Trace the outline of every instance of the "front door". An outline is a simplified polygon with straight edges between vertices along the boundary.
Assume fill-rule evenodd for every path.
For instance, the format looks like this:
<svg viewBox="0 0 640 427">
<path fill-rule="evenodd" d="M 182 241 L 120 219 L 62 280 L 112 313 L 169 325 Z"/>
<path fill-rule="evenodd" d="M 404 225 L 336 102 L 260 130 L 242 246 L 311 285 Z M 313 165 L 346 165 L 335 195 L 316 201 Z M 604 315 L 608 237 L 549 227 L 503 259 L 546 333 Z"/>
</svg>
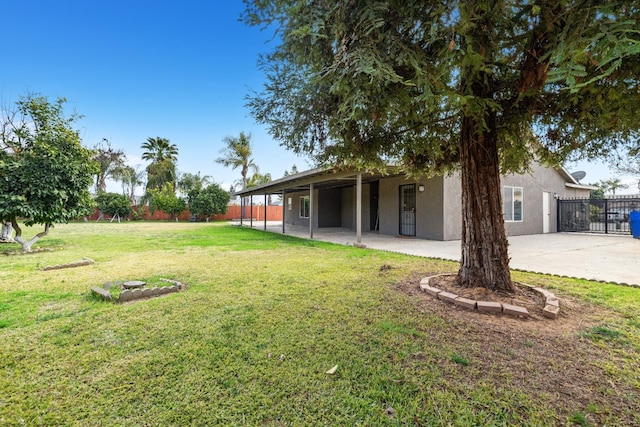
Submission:
<svg viewBox="0 0 640 427">
<path fill-rule="evenodd" d="M 400 212 L 400 230 L 399 234 L 403 236 L 416 236 L 416 184 L 400 185 L 400 198 L 399 202 Z"/>
</svg>

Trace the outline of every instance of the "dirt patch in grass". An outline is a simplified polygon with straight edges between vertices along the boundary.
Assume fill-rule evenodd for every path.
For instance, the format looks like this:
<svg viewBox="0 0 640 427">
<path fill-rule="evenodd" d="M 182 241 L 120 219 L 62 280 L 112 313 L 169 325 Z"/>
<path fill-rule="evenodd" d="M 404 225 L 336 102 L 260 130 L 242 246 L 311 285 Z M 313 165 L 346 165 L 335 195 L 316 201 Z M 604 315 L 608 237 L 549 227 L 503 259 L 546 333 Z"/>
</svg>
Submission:
<svg viewBox="0 0 640 427">
<path fill-rule="evenodd" d="M 639 351 L 627 343 L 623 337 L 615 337 L 605 342 L 590 338 L 588 333 L 604 323 L 621 321 L 619 315 L 602 307 L 570 298 L 553 289 L 561 304 L 560 316 L 554 320 L 545 318 L 531 307 L 543 303 L 536 294 L 522 288 L 513 296 L 496 294 L 477 289 L 464 291 L 447 280 L 433 286 L 473 298 L 525 305 L 533 315 L 527 319 L 467 310 L 434 298 L 419 288 L 420 280 L 435 273 L 415 273 L 395 285 L 394 289 L 409 296 L 421 312 L 437 316 L 445 321 L 446 329 L 432 332 L 434 340 L 442 340 L 456 354 L 461 354 L 469 361 L 468 372 L 461 374 L 452 369 L 452 380 L 465 382 L 471 387 L 487 382 L 500 386 L 515 387 L 555 409 L 558 414 L 568 418 L 557 420 L 560 424 L 573 417 L 585 418 L 586 425 L 610 425 L 612 418 L 619 425 L 637 425 L 640 421 L 637 383 L 625 376 L 624 371 L 635 372 Z"/>
</svg>

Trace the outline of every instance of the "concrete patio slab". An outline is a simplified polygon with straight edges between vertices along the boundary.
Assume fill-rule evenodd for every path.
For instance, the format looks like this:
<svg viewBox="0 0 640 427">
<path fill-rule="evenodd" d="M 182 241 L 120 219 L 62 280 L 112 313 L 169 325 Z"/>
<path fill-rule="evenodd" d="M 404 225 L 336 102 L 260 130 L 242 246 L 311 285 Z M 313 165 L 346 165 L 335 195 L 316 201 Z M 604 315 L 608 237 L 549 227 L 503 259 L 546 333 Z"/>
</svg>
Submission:
<svg viewBox="0 0 640 427">
<path fill-rule="evenodd" d="M 640 286 L 640 239 L 634 239 L 629 235 L 603 235 L 572 233 L 550 233 L 545 234 L 509 237 L 510 266 L 514 269 L 541 273 Z M 461 241 L 435 241 L 411 238 L 380 235 L 376 232 L 362 232 L 362 243 L 368 248 L 432 258 L 438 258 L 456 261 L 460 259 Z M 352 245 L 356 242 L 355 231 L 339 228 L 314 228 L 314 239 L 341 244 Z M 292 226 L 287 224 L 285 228 L 285 234 L 305 238 L 309 237 L 309 227 Z M 282 233 L 282 222 L 267 222 L 267 231 Z M 264 229 L 264 222 L 253 221 L 253 228 Z M 248 226 L 250 222 L 246 221 L 242 224 Z"/>
</svg>

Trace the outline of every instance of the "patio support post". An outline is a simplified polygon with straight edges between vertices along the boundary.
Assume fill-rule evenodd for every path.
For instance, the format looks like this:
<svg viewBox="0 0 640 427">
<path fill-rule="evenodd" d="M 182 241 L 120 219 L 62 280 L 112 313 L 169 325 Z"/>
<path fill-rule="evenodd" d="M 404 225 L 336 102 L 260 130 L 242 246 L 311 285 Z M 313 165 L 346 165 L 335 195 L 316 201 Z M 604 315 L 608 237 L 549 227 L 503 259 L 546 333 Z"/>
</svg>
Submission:
<svg viewBox="0 0 640 427">
<path fill-rule="evenodd" d="M 362 240 L 362 173 L 358 173 L 356 183 L 356 240 L 359 245 Z"/>
<path fill-rule="evenodd" d="M 250 198 L 250 228 L 254 227 L 253 226 L 253 195 L 251 195 Z"/>
<path fill-rule="evenodd" d="M 310 239 L 313 239 L 313 223 L 314 211 L 313 206 L 314 198 L 313 194 L 314 188 L 314 186 L 312 182 L 309 187 L 310 188 L 309 201 L 309 227 Z"/>
<path fill-rule="evenodd" d="M 240 208 L 240 226 L 243 226 L 243 221 L 244 203 L 244 198 L 242 195 L 240 198 L 241 203 Z"/>
<path fill-rule="evenodd" d="M 268 202 L 267 194 L 265 192 L 264 199 L 264 205 L 265 209 L 264 214 L 264 229 L 266 232 L 267 228 L 267 214 L 268 206 L 267 202 Z"/>
<path fill-rule="evenodd" d="M 285 194 L 286 196 L 286 192 L 283 188 L 282 193 L 282 234 L 285 234 L 285 228 L 286 210 L 287 206 L 286 203 L 286 199 Z"/>
</svg>

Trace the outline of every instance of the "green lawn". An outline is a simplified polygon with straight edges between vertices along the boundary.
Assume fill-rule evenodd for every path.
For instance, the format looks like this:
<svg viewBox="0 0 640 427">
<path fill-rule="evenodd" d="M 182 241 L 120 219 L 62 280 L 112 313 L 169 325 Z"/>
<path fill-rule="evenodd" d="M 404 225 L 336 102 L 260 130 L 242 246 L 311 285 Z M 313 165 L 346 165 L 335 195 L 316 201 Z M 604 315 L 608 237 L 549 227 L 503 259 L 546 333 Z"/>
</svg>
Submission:
<svg viewBox="0 0 640 427">
<path fill-rule="evenodd" d="M 28 255 L 0 256 L 0 425 L 175 425 L 326 426 L 343 425 L 459 426 L 478 425 L 640 425 L 640 350 L 640 289 L 516 272 L 515 278 L 551 288 L 567 305 L 564 316 L 556 321 L 525 321 L 462 312 L 405 290 L 425 274 L 454 271 L 457 264 L 305 240 L 217 223 L 82 223 L 57 226 L 36 246 L 52 250 Z M 89 287 L 116 280 L 150 280 L 160 277 L 176 279 L 188 285 L 187 291 L 125 304 L 109 304 L 91 297 Z M 41 267 L 78 261 L 84 257 L 95 259 L 94 265 L 62 270 L 42 271 Z M 0 250 L 16 251 L 19 245 L 1 245 Z M 338 364 L 335 375 L 325 372 Z M 37 231 L 26 229 L 26 237 Z"/>
</svg>

